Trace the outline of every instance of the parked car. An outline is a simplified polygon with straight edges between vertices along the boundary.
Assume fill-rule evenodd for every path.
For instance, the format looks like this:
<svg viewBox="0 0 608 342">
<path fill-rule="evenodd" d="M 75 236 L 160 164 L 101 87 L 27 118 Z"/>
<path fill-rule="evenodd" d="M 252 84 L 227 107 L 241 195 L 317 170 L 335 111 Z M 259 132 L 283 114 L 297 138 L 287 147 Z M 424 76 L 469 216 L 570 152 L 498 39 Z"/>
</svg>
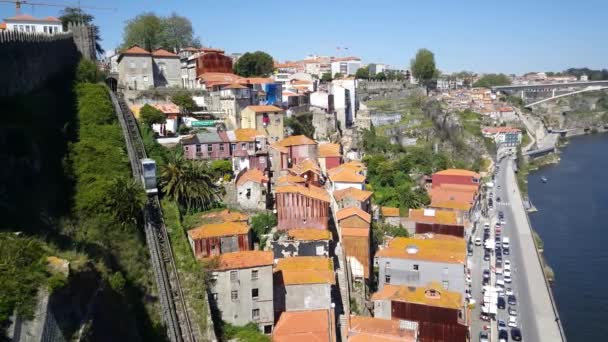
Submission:
<svg viewBox="0 0 608 342">
<path fill-rule="evenodd" d="M 504 298 L 505 297 L 498 297 L 497 304 L 498 309 L 505 309 L 506 307 L 506 302 Z"/>
<path fill-rule="evenodd" d="M 511 265 L 510 260 L 509 261 L 508 259 L 504 261 L 504 269 L 507 270 L 507 269 L 509 270 L 511 269 Z"/>
<path fill-rule="evenodd" d="M 502 261 L 502 255 L 496 255 L 496 258 L 494 258 L 498 261 Z"/>
<path fill-rule="evenodd" d="M 489 279 L 490 277 L 490 271 L 486 269 L 484 270 L 483 271 L 483 278 L 485 279 Z"/>
<path fill-rule="evenodd" d="M 504 248 L 503 246 L 503 251 L 504 255 L 510 255 L 510 249 L 508 248 Z"/>
<path fill-rule="evenodd" d="M 509 315 L 512 316 L 517 316 L 517 311 L 515 307 L 511 306 L 509 306 L 508 311 Z"/>
<path fill-rule="evenodd" d="M 508 296 L 513 296 L 514 294 L 514 293 L 511 287 L 507 287 L 505 291 L 505 294 Z"/>
<path fill-rule="evenodd" d="M 488 332 L 482 331 L 479 334 L 479 342 L 489 342 Z"/>
<path fill-rule="evenodd" d="M 498 334 L 499 342 L 508 342 L 508 332 L 506 330 L 502 329 L 500 329 Z"/>
<path fill-rule="evenodd" d="M 508 326 L 511 327 L 517 327 L 517 317 L 515 316 L 509 316 Z"/>
<path fill-rule="evenodd" d="M 509 276 L 510 278 L 511 274 L 511 271 L 509 270 L 504 270 L 504 274 L 505 276 Z"/>
<path fill-rule="evenodd" d="M 509 284 L 512 283 L 512 278 L 509 276 L 503 275 L 504 282 Z"/>
<path fill-rule="evenodd" d="M 511 337 L 513 341 L 522 341 L 522 337 L 521 330 L 518 328 L 516 327 L 511 329 Z"/>
<path fill-rule="evenodd" d="M 482 239 L 480 237 L 476 237 L 478 238 L 475 238 L 475 245 L 477 246 L 481 246 L 482 244 Z"/>
<path fill-rule="evenodd" d="M 500 288 L 504 288 L 505 283 L 503 279 L 501 278 L 497 278 L 495 282 L 495 286 L 500 289 Z"/>
<path fill-rule="evenodd" d="M 496 197 L 496 202 L 498 202 L 496 203 L 501 202 L 501 198 L 500 197 Z"/>
<path fill-rule="evenodd" d="M 485 261 L 489 261 L 490 259 L 490 255 L 487 251 L 486 249 L 486 252 L 484 254 L 484 259 Z"/>
<path fill-rule="evenodd" d="M 504 320 L 500 320 L 500 318 L 497 322 L 497 324 L 500 330 L 500 328 L 506 328 L 507 326 L 505 321 Z"/>
<path fill-rule="evenodd" d="M 515 305 L 517 304 L 516 297 L 514 295 L 510 295 L 507 297 L 507 301 L 509 305 Z"/>
</svg>

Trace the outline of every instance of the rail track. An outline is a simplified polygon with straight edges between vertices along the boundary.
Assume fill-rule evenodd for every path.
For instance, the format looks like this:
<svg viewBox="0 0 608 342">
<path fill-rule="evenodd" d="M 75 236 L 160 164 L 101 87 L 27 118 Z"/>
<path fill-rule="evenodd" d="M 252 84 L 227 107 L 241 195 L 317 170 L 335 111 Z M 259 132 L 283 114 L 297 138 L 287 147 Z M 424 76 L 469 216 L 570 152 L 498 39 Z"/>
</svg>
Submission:
<svg viewBox="0 0 608 342">
<path fill-rule="evenodd" d="M 191 324 L 187 306 L 185 301 L 163 217 L 158 195 L 149 195 L 144 210 L 145 233 L 147 245 L 149 250 L 162 311 L 161 315 L 167 331 L 167 335 L 172 342 L 197 342 L 197 335 Z M 124 100 L 110 90 L 110 95 L 122 128 L 134 178 L 139 182 L 143 171 L 140 160 L 147 157 L 145 149 L 136 119 L 129 109 Z"/>
</svg>

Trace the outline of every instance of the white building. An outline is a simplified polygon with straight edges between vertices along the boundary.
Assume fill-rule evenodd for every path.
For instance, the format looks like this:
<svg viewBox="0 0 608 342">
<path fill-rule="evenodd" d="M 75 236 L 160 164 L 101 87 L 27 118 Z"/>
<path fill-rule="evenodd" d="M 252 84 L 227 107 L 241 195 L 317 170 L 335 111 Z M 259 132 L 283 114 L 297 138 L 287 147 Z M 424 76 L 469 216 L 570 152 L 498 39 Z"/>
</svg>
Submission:
<svg viewBox="0 0 608 342">
<path fill-rule="evenodd" d="M 383 73 L 384 72 L 386 68 L 385 64 L 379 64 L 373 63 L 368 65 L 369 69 L 369 74 L 370 76 L 374 76 L 379 73 Z"/>
<path fill-rule="evenodd" d="M 43 18 L 36 18 L 30 15 L 22 14 L 5 19 L 6 27 L 7 31 L 16 31 L 30 33 L 36 33 L 55 34 L 63 32 L 63 28 L 61 20 L 51 16 Z"/>
<path fill-rule="evenodd" d="M 335 59 L 331 64 L 331 72 L 334 77 L 338 72 L 344 76 L 351 75 L 355 75 L 357 70 L 362 66 L 361 62 L 359 58 L 353 57 L 343 58 Z"/>
</svg>

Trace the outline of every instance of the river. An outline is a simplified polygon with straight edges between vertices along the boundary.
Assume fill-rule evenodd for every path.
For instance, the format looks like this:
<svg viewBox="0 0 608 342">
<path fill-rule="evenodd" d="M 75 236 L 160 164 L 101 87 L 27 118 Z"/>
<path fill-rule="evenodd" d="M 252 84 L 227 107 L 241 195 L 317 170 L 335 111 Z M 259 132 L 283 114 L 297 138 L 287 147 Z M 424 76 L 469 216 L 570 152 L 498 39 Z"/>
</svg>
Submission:
<svg viewBox="0 0 608 342">
<path fill-rule="evenodd" d="M 532 226 L 539 234 L 544 242 L 544 255 L 554 271 L 556 279 L 553 290 L 564 329 L 569 342 L 590 341 L 608 341 L 608 228 L 608 134 L 574 137 L 563 150 L 560 163 L 543 168 L 529 175 L 529 195 L 532 202 L 540 211 L 530 215 Z M 540 176 L 545 176 L 549 182 L 541 183 Z"/>
</svg>

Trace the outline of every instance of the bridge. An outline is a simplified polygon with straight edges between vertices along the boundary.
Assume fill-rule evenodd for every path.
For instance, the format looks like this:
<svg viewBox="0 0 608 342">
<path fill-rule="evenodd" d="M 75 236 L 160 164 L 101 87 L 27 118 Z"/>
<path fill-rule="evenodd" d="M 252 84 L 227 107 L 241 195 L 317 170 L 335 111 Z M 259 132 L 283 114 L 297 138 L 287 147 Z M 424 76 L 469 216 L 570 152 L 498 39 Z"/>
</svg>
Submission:
<svg viewBox="0 0 608 342">
<path fill-rule="evenodd" d="M 608 80 L 603 80 L 601 81 L 582 81 L 558 83 L 537 84 L 521 85 L 497 86 L 490 88 L 494 92 L 498 91 L 507 92 L 520 92 L 521 99 L 525 100 L 525 94 L 529 92 L 551 92 L 551 97 L 532 102 L 525 105 L 525 107 L 530 108 L 536 105 L 563 97 L 574 95 L 580 93 L 608 89 Z M 565 91 L 565 93 L 556 94 L 559 91 Z"/>
</svg>

